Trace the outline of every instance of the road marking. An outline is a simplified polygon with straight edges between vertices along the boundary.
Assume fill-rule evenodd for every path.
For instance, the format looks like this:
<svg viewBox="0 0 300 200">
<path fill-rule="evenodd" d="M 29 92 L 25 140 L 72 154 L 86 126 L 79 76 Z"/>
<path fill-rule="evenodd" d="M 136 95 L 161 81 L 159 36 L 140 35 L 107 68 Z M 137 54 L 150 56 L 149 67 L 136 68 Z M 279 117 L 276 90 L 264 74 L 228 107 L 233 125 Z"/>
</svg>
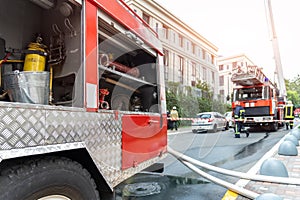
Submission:
<svg viewBox="0 0 300 200">
<path fill-rule="evenodd" d="M 238 194 L 230 190 L 227 190 L 227 191 L 223 197 L 222 200 L 235 200 L 238 196 Z"/>
</svg>

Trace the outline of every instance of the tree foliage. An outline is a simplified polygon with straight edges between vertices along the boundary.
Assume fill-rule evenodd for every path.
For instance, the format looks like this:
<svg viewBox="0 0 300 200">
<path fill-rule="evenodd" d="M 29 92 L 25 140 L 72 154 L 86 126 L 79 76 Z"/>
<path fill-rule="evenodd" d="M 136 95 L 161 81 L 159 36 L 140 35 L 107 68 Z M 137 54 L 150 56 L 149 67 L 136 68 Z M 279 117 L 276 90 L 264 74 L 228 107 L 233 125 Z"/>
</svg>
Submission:
<svg viewBox="0 0 300 200">
<path fill-rule="evenodd" d="M 213 98 L 213 94 L 211 90 L 209 85 L 205 82 L 197 81 L 196 88 L 200 89 L 202 94 L 200 97 L 193 94 L 192 88 L 188 86 L 184 87 L 179 83 L 169 82 L 168 81 L 166 90 L 167 106 L 167 110 L 171 110 L 173 106 L 176 106 L 180 117 L 183 118 L 188 118 L 195 117 L 197 113 L 204 112 L 216 111 L 222 113 L 224 113 L 230 109 L 228 105 L 223 103 L 220 101 Z M 181 121 L 181 125 L 189 125 L 191 121 L 187 121 L 183 120 L 185 121 Z"/>
<path fill-rule="evenodd" d="M 300 106 L 300 77 L 298 74 L 298 76 L 291 80 L 285 80 L 286 87 L 287 93 L 287 100 L 288 100 L 292 101 L 294 105 L 299 106 Z"/>
</svg>

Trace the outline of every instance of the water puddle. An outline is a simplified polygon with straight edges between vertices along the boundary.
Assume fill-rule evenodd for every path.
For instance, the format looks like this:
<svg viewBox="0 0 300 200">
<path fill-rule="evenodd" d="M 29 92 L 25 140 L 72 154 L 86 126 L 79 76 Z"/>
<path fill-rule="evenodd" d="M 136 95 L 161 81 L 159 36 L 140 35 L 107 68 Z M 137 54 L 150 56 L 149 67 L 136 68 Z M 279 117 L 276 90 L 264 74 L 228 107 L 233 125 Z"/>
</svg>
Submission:
<svg viewBox="0 0 300 200">
<path fill-rule="evenodd" d="M 137 183 L 129 184 L 125 185 L 122 191 L 122 196 L 128 197 L 132 196 L 133 197 L 138 197 L 149 196 L 154 194 L 158 194 L 161 192 L 162 188 L 160 184 L 156 182 L 140 182 L 142 183 Z"/>
<path fill-rule="evenodd" d="M 242 150 L 238 152 L 238 153 L 234 155 L 234 160 L 239 160 L 239 159 L 247 157 L 252 155 L 258 151 L 259 150 L 263 148 L 264 148 L 264 144 L 263 146 L 262 144 L 264 141 L 269 135 L 267 132 L 266 135 L 261 139 L 254 143 L 248 145 L 241 149 Z"/>
<path fill-rule="evenodd" d="M 258 151 L 264 148 L 264 145 L 262 144 L 269 135 L 267 132 L 266 135 L 261 139 L 254 143 L 248 145 L 242 148 L 240 151 L 233 155 L 217 162 L 213 163 L 212 164 L 212 165 L 217 166 L 221 166 L 224 164 L 228 163 L 229 161 L 233 161 L 243 159 L 245 158 L 253 155 Z"/>
<path fill-rule="evenodd" d="M 204 180 L 181 177 L 169 176 L 160 174 L 152 173 L 141 173 L 134 176 L 118 185 L 115 189 L 117 198 L 116 199 L 128 200 L 135 199 L 149 199 L 149 200 L 165 199 L 166 196 L 174 195 L 175 194 L 171 191 L 178 190 L 179 187 L 183 186 L 198 185 L 211 183 Z"/>
</svg>

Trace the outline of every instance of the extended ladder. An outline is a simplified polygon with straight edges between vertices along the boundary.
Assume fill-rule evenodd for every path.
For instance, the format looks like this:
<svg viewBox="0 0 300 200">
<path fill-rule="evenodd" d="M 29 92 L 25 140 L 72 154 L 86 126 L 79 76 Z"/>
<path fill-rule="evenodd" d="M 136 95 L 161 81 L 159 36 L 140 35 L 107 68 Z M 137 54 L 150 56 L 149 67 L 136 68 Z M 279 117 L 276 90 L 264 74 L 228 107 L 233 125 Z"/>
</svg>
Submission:
<svg viewBox="0 0 300 200">
<path fill-rule="evenodd" d="M 269 81 L 269 80 L 262 71 L 261 68 L 260 68 L 256 66 L 247 66 L 243 67 L 239 66 L 233 69 L 232 79 L 231 77 L 232 82 L 238 85 L 247 86 L 253 85 L 262 84 Z"/>
</svg>

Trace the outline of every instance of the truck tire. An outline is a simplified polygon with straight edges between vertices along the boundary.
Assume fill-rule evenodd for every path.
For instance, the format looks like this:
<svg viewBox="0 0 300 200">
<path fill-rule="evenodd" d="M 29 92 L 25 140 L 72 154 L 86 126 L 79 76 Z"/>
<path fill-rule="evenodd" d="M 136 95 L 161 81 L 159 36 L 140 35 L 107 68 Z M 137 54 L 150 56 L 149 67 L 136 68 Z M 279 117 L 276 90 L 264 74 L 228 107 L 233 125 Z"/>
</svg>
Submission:
<svg viewBox="0 0 300 200">
<path fill-rule="evenodd" d="M 274 122 L 270 124 L 269 127 L 270 131 L 275 132 L 278 130 L 278 123 L 276 122 Z"/>
<path fill-rule="evenodd" d="M 23 164 L 15 165 L 1 171 L 0 182 L 0 199 L 11 200 L 46 200 L 50 199 L 65 200 L 98 200 L 100 199 L 98 191 L 96 189 L 96 185 L 89 172 L 78 163 L 66 158 L 51 157 L 51 158 L 40 159 L 28 161 Z"/>
</svg>

